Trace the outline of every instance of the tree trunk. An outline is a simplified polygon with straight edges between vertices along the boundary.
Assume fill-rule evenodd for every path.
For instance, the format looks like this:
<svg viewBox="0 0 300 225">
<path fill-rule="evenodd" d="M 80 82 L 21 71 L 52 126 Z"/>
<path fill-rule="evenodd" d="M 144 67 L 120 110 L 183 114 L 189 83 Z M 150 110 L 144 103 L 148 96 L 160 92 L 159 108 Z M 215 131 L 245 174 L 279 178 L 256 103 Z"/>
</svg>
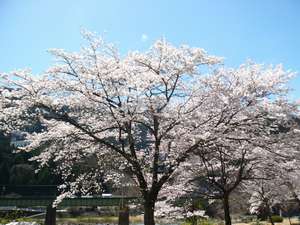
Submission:
<svg viewBox="0 0 300 225">
<path fill-rule="evenodd" d="M 269 217 L 268 215 L 270 221 L 272 225 L 274 225 L 274 224 L 271 213 L 269 213 Z"/>
<path fill-rule="evenodd" d="M 292 225 L 291 220 L 291 218 L 289 214 L 288 216 L 289 224 Z"/>
<path fill-rule="evenodd" d="M 55 225 L 56 223 L 56 208 L 53 208 L 52 205 L 48 205 L 50 206 L 47 206 L 45 220 L 45 225 Z"/>
<path fill-rule="evenodd" d="M 292 192 L 295 199 L 298 205 L 298 209 L 300 210 L 300 199 L 298 197 L 297 193 L 294 191 Z"/>
<path fill-rule="evenodd" d="M 146 201 L 144 204 L 144 225 L 155 225 L 154 214 L 154 208 L 155 204 L 154 202 L 150 202 Z"/>
<path fill-rule="evenodd" d="M 223 200 L 224 216 L 225 221 L 225 225 L 231 225 L 230 209 L 229 206 L 229 194 L 225 194 Z"/>
<path fill-rule="evenodd" d="M 127 206 L 121 206 L 119 210 L 119 212 L 118 225 L 129 225 L 129 207 Z"/>
<path fill-rule="evenodd" d="M 267 209 L 268 217 L 272 225 L 274 225 L 274 223 L 272 219 L 272 215 L 271 208 L 268 203 L 266 205 Z"/>
</svg>

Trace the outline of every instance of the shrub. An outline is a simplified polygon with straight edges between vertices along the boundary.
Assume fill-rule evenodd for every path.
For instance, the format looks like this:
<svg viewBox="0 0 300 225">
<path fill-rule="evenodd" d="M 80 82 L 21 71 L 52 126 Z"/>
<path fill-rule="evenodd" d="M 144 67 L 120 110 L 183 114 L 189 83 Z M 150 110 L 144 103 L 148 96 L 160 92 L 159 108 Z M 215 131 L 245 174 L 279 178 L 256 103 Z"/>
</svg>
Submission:
<svg viewBox="0 0 300 225">
<path fill-rule="evenodd" d="M 279 223 L 283 222 L 283 217 L 277 215 L 273 215 L 271 218 L 274 223 Z"/>
</svg>

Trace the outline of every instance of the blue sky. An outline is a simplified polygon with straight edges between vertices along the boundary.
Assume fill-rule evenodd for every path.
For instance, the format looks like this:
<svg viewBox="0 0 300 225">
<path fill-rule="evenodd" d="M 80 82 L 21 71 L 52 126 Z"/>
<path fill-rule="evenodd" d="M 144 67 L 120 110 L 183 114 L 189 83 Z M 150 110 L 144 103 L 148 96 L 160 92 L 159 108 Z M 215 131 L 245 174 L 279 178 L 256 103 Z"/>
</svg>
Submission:
<svg viewBox="0 0 300 225">
<path fill-rule="evenodd" d="M 124 52 L 137 49 L 142 50 L 147 49 L 157 38 L 164 37 L 169 41 L 177 45 L 184 44 L 204 48 L 211 54 L 225 57 L 225 64 L 229 66 L 237 66 L 249 59 L 259 63 L 274 64 L 282 63 L 285 68 L 300 73 L 300 1 L 294 0 L 191 0 L 77 0 L 0 0 L 0 71 L 8 71 L 19 68 L 30 67 L 36 73 L 43 71 L 51 64 L 52 57 L 45 51 L 50 48 L 64 48 L 68 50 L 78 50 L 82 42 L 79 31 L 83 28 L 103 34 L 107 40 L 115 43 Z M 295 90 L 290 94 L 291 99 L 300 99 L 300 76 L 289 85 Z"/>
</svg>

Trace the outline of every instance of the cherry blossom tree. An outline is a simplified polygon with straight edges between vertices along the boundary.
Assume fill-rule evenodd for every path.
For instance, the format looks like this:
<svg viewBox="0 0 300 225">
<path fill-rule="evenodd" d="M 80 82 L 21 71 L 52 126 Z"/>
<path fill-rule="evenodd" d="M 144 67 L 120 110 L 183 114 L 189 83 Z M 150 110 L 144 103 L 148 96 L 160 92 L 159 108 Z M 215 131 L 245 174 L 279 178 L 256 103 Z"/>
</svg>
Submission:
<svg viewBox="0 0 300 225">
<path fill-rule="evenodd" d="M 267 111 L 282 117 L 287 111 L 296 110 L 282 98 L 286 91 L 285 85 L 292 74 L 283 70 L 281 66 L 269 67 L 248 62 L 237 69 L 214 68 L 223 60 L 217 57 L 208 55 L 203 49 L 185 46 L 175 47 L 163 40 L 158 40 L 146 53 L 130 52 L 125 56 L 121 56 L 116 48 L 86 31 L 84 35 L 89 45 L 74 53 L 58 49 L 49 50 L 57 59 L 56 63 L 43 74 L 34 76 L 29 70 L 20 70 L 1 74 L 1 81 L 8 89 L 1 91 L 0 119 L 2 128 L 6 130 L 22 129 L 30 121 L 39 120 L 45 128 L 41 133 L 27 134 L 26 138 L 30 144 L 23 148 L 28 151 L 38 148 L 43 149 L 42 153 L 34 158 L 42 166 L 46 166 L 52 159 L 58 166 L 57 171 L 61 173 L 66 182 L 60 187 L 63 191 L 61 198 L 79 192 L 89 193 L 91 187 L 97 188 L 99 174 L 107 180 L 118 184 L 124 175 L 131 178 L 131 182 L 138 186 L 144 201 L 144 224 L 154 225 L 154 207 L 160 192 L 168 186 L 168 182 L 173 175 L 191 155 L 198 151 L 198 156 L 205 153 L 213 161 L 213 155 L 218 153 L 224 156 L 237 153 L 229 151 L 236 148 L 242 158 L 248 153 L 249 148 L 248 143 L 257 143 L 257 152 L 262 152 L 260 144 L 267 140 L 268 132 L 261 128 Z M 75 168 L 94 159 L 93 167 L 80 172 Z"/>
<path fill-rule="evenodd" d="M 208 112 L 211 116 L 209 129 L 202 138 L 206 140 L 205 144 L 198 146 L 187 160 L 180 168 L 182 172 L 178 174 L 178 185 L 177 190 L 183 190 L 180 195 L 184 196 L 188 192 L 193 192 L 209 199 L 219 199 L 223 201 L 224 216 L 226 224 L 231 224 L 229 198 L 231 193 L 242 185 L 252 181 L 270 179 L 270 177 L 261 175 L 262 171 L 268 171 L 279 174 L 279 164 L 292 165 L 291 162 L 300 151 L 291 146 L 291 143 L 295 143 L 296 138 L 291 131 L 282 133 L 282 123 L 290 120 L 290 114 L 297 114 L 297 108 L 281 99 L 277 101 L 268 101 L 267 99 L 283 94 L 285 91 L 279 78 L 280 70 L 269 70 L 263 71 L 260 65 L 253 65 L 247 66 L 244 65 L 235 70 L 218 70 L 204 81 L 207 85 L 211 98 L 209 102 L 213 104 L 213 111 Z M 176 193 L 174 198 L 178 197 L 178 193 Z"/>
<path fill-rule="evenodd" d="M 185 46 L 177 48 L 162 40 L 156 42 L 147 53 L 131 52 L 125 57 L 121 57 L 113 45 L 107 44 L 102 40 L 87 32 L 83 34 L 88 41 L 88 47 L 83 47 L 79 53 L 70 53 L 60 49 L 49 50 L 57 59 L 57 63 L 41 76 L 33 76 L 29 70 L 16 71 L 1 75 L 3 84 L 12 88 L 11 91 L 4 90 L 1 95 L 1 118 L 5 129 L 19 129 L 26 125 L 28 120 L 40 120 L 46 129 L 40 133 L 27 134 L 27 139 L 31 143 L 24 150 L 30 150 L 46 146 L 45 150 L 38 156 L 34 158 L 43 166 L 53 159 L 59 166 L 59 170 L 66 181 L 70 178 L 73 182 L 67 182 L 61 187 L 64 191 L 61 198 L 78 191 L 88 192 L 90 187 L 96 185 L 95 180 L 98 174 L 105 174 L 106 179 L 118 181 L 124 172 L 131 177 L 133 182 L 139 186 L 141 194 L 144 199 L 144 222 L 148 225 L 154 224 L 154 207 L 159 191 L 179 165 L 195 147 L 202 143 L 202 140 L 194 140 L 187 129 L 189 120 L 205 101 L 205 96 L 199 96 L 197 84 L 200 80 L 200 67 L 213 65 L 219 63 L 221 59 L 207 54 L 204 50 Z M 96 159 L 99 167 L 86 171 L 74 178 L 74 170 L 79 164 L 84 162 L 86 158 Z"/>
<path fill-rule="evenodd" d="M 272 225 L 274 225 L 274 223 L 272 219 L 272 207 L 273 207 L 277 204 L 283 203 L 285 199 L 283 194 L 285 190 L 283 186 L 279 184 L 275 183 L 272 182 L 276 181 L 273 179 L 269 179 L 271 180 L 257 180 L 247 187 L 252 190 L 252 194 L 250 200 L 249 199 L 250 207 L 250 212 L 253 214 L 258 214 L 262 212 L 263 211 L 265 212 Z"/>
<path fill-rule="evenodd" d="M 279 209 L 285 211 L 289 204 L 291 200 L 295 200 L 299 204 L 298 190 L 299 188 L 298 180 L 299 176 L 299 170 L 298 166 L 299 160 L 295 166 L 296 160 L 286 160 L 289 158 L 285 158 L 283 163 L 278 161 L 274 164 L 272 169 L 269 169 L 260 171 L 261 179 L 252 180 L 244 185 L 244 191 L 245 191 L 252 195 L 249 201 L 250 205 L 250 209 L 249 209 L 252 214 L 265 214 L 268 218 L 273 225 L 274 223 L 272 220 L 273 207 L 279 207 Z"/>
<path fill-rule="evenodd" d="M 262 216 L 266 216 L 270 221 L 273 225 L 274 223 L 272 217 L 274 207 L 281 209 L 285 209 L 286 204 L 294 198 L 294 193 L 291 189 L 290 185 L 291 181 L 291 174 L 297 173 L 297 169 L 292 166 L 293 162 L 289 161 L 286 158 L 281 161 L 277 159 L 271 168 L 266 168 L 260 171 L 256 171 L 260 174 L 261 179 L 252 180 L 246 183 L 244 187 L 244 191 L 249 193 L 251 196 L 249 200 L 250 206 L 249 211 L 253 214 L 257 214 Z M 287 173 L 285 172 L 290 171 Z"/>
<path fill-rule="evenodd" d="M 299 161 L 299 149 L 300 145 L 299 138 L 299 115 L 295 114 L 296 115 L 289 115 L 279 120 L 275 120 L 272 117 L 273 123 L 268 125 L 272 127 L 278 127 L 273 132 L 279 141 L 275 141 L 274 144 L 269 146 L 272 150 L 268 154 L 263 163 L 261 163 L 260 169 L 255 171 L 255 176 L 260 178 L 247 181 L 243 190 L 251 194 L 250 203 L 250 213 L 259 213 L 263 209 L 271 223 L 274 224 L 272 220 L 272 208 L 275 206 L 279 206 L 282 210 L 289 201 L 294 199 L 299 203 L 298 193 L 299 187 L 298 179 L 300 174 Z"/>
<path fill-rule="evenodd" d="M 282 206 L 286 202 L 292 200 L 296 200 L 299 205 L 299 178 L 300 174 L 299 161 L 299 149 L 300 145 L 299 138 L 299 115 L 289 117 L 282 121 L 277 121 L 278 126 L 279 124 L 278 134 L 281 141 L 280 143 L 281 151 L 277 151 L 278 156 L 272 158 L 273 161 L 271 169 L 265 168 L 259 171 L 261 177 L 265 177 L 265 179 L 256 181 L 252 181 L 248 184 L 246 190 L 253 195 L 250 200 L 251 205 L 250 212 L 255 213 L 261 208 L 265 208 L 271 221 L 271 215 L 272 207 L 277 204 Z"/>
<path fill-rule="evenodd" d="M 299 113 L 296 117 L 292 117 L 287 121 L 282 126 L 285 132 L 283 133 L 281 138 L 287 147 L 289 154 L 286 156 L 284 161 L 280 163 L 278 167 L 280 170 L 277 175 L 281 180 L 282 184 L 287 187 L 287 193 L 285 193 L 285 196 L 288 195 L 287 200 L 294 199 L 297 203 L 300 210 L 300 182 L 299 184 L 300 176 L 300 169 L 299 165 L 300 159 L 300 124 Z"/>
</svg>

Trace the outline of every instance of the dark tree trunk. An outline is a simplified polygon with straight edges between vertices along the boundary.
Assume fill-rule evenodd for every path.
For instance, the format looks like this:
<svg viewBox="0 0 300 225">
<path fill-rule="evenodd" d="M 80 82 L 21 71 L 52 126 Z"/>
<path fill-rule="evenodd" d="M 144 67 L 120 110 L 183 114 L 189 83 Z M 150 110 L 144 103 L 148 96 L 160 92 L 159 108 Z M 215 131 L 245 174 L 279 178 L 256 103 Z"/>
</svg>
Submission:
<svg viewBox="0 0 300 225">
<path fill-rule="evenodd" d="M 129 207 L 127 206 L 122 206 L 121 208 L 120 206 L 119 212 L 118 225 L 129 225 Z"/>
<path fill-rule="evenodd" d="M 144 206 L 144 225 L 155 225 L 154 215 L 154 211 L 155 201 L 145 201 Z"/>
<path fill-rule="evenodd" d="M 295 198 L 298 205 L 298 209 L 300 210 L 300 200 L 297 196 L 297 198 Z"/>
<path fill-rule="evenodd" d="M 268 216 L 271 224 L 274 225 L 274 224 L 271 213 L 269 213 Z"/>
<path fill-rule="evenodd" d="M 230 209 L 229 204 L 229 194 L 225 194 L 223 198 L 223 203 L 224 213 L 225 225 L 231 225 Z"/>
<path fill-rule="evenodd" d="M 56 223 L 56 208 L 53 208 L 52 205 L 49 205 L 46 210 L 45 223 L 45 225 L 55 225 Z"/>
<path fill-rule="evenodd" d="M 295 191 L 293 191 L 293 195 L 298 205 L 298 209 L 300 210 L 300 198 L 299 200 L 298 196 Z"/>
<path fill-rule="evenodd" d="M 291 220 L 291 218 L 289 214 L 288 215 L 289 224 L 292 225 Z"/>
<path fill-rule="evenodd" d="M 266 205 L 268 217 L 270 221 L 271 224 L 274 225 L 274 223 L 272 217 L 271 207 L 269 205 L 267 201 Z"/>
</svg>

